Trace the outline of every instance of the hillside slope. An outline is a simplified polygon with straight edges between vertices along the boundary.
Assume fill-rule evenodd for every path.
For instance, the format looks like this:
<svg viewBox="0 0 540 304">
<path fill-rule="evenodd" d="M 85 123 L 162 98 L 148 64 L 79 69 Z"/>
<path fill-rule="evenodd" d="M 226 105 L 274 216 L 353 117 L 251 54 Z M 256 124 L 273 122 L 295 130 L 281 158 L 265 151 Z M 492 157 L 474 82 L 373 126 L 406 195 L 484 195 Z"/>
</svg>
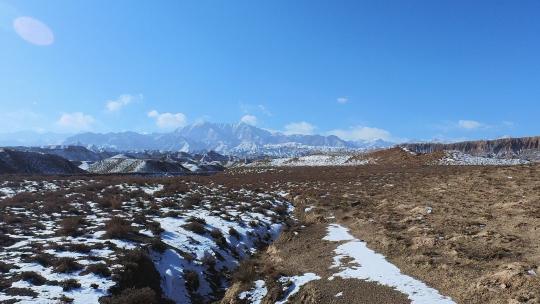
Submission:
<svg viewBox="0 0 540 304">
<path fill-rule="evenodd" d="M 83 173 L 85 172 L 69 161 L 59 156 L 55 155 L 32 152 L 25 152 L 2 148 L 0 151 L 0 174 L 12 173 L 29 174 L 70 174 Z"/>
</svg>

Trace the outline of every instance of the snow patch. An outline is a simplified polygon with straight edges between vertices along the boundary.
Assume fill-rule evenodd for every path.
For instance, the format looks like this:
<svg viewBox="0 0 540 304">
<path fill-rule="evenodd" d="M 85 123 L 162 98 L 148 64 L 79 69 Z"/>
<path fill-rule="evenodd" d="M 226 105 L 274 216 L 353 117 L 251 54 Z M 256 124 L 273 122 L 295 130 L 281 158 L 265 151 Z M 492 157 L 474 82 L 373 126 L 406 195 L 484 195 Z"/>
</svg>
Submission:
<svg viewBox="0 0 540 304">
<path fill-rule="evenodd" d="M 258 280 L 253 283 L 255 283 L 255 287 L 249 291 L 247 291 L 240 293 L 239 298 L 240 299 L 249 301 L 249 303 L 254 304 L 261 304 L 268 291 L 263 280 Z"/>
<path fill-rule="evenodd" d="M 447 304 L 454 303 L 450 298 L 442 295 L 436 290 L 428 286 L 424 283 L 409 276 L 401 273 L 399 268 L 387 261 L 384 256 L 375 252 L 367 247 L 366 243 L 354 238 L 348 231 L 348 229 L 340 225 L 333 224 L 328 227 L 328 235 L 322 239 L 326 240 L 340 242 L 347 241 L 336 248 L 334 252 L 337 254 L 334 258 L 334 263 L 332 267 L 341 270 L 328 279 L 330 280 L 336 277 L 340 277 L 344 279 L 358 279 L 372 281 L 392 287 L 406 294 L 412 303 L 421 304 L 427 304 L 438 303 Z"/>
<path fill-rule="evenodd" d="M 299 291 L 302 286 L 312 281 L 321 279 L 322 278 L 313 273 L 307 273 L 300 276 L 284 277 L 280 277 L 279 281 L 282 285 L 286 286 L 284 290 L 285 292 L 285 297 L 281 300 L 276 302 L 276 304 L 283 304 L 287 303 L 288 299 Z"/>
</svg>

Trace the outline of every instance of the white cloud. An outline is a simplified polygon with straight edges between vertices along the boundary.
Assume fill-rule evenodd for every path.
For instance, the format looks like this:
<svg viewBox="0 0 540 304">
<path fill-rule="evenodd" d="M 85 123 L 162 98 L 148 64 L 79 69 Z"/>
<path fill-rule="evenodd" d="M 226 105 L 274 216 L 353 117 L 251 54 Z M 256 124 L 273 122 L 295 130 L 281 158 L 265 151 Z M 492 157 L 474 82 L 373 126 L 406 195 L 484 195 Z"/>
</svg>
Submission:
<svg viewBox="0 0 540 304">
<path fill-rule="evenodd" d="M 303 121 L 301 122 L 296 122 L 290 123 L 285 126 L 285 129 L 284 134 L 289 135 L 295 134 L 306 135 L 312 135 L 315 129 L 315 126 L 307 122 Z"/>
<path fill-rule="evenodd" d="M 250 114 L 243 116 L 240 121 L 249 125 L 255 126 L 257 123 L 257 117 L 253 115 L 248 115 Z"/>
<path fill-rule="evenodd" d="M 471 130 L 477 129 L 485 127 L 485 125 L 477 121 L 471 120 L 459 120 L 457 125 L 460 129 Z"/>
<path fill-rule="evenodd" d="M 85 114 L 81 112 L 75 112 L 73 113 L 63 113 L 57 122 L 57 125 L 69 131 L 78 131 L 87 130 L 91 129 L 95 121 L 95 119 L 90 115 Z"/>
<path fill-rule="evenodd" d="M 362 141 L 372 141 L 380 139 L 383 140 L 390 140 L 391 136 L 390 132 L 386 131 L 387 130 L 377 128 L 361 126 L 356 126 L 345 130 L 341 129 L 334 129 L 326 133 L 330 135 L 335 135 L 345 140 L 357 141 L 361 140 Z"/>
<path fill-rule="evenodd" d="M 185 126 L 187 124 L 187 120 L 186 116 L 182 113 L 160 113 L 155 110 L 151 110 L 153 111 L 148 112 L 148 117 L 154 118 L 158 127 L 164 129 L 173 129 Z"/>
<path fill-rule="evenodd" d="M 143 98 L 142 94 L 140 94 L 136 96 L 128 94 L 122 94 L 115 100 L 108 100 L 106 103 L 106 110 L 109 112 L 115 112 L 120 110 L 124 107 L 133 102 L 137 100 L 142 100 Z"/>
<path fill-rule="evenodd" d="M 347 97 L 339 97 L 338 99 L 337 97 L 337 102 L 340 104 L 345 104 L 349 102 L 347 101 L 349 101 Z"/>
</svg>

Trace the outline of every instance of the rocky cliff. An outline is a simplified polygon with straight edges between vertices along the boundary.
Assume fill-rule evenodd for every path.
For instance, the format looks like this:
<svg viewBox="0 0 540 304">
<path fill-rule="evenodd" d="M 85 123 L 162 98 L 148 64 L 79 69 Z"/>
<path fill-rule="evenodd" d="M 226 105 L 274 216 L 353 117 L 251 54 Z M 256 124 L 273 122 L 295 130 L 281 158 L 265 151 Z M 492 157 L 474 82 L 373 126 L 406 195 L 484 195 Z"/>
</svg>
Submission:
<svg viewBox="0 0 540 304">
<path fill-rule="evenodd" d="M 421 153 L 427 153 L 439 151 L 458 151 L 476 156 L 506 158 L 519 158 L 529 160 L 540 160 L 540 136 L 535 137 L 509 138 L 490 140 L 468 141 L 448 144 L 434 143 L 421 143 L 401 144 L 402 147 L 414 152 Z"/>
</svg>

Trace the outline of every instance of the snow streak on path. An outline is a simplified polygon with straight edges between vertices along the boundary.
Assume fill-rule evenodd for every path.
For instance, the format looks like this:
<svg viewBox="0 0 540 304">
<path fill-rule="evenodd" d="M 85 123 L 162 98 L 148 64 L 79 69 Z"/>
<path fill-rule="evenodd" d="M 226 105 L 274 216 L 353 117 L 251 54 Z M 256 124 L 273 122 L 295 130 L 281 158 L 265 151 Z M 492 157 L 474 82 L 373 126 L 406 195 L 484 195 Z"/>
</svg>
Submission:
<svg viewBox="0 0 540 304">
<path fill-rule="evenodd" d="M 397 290 L 406 294 L 413 304 L 431 304 L 435 303 L 452 304 L 456 303 L 448 297 L 443 296 L 436 290 L 428 286 L 424 283 L 412 277 L 405 275 L 400 272 L 399 268 L 387 261 L 384 256 L 375 252 L 367 247 L 365 243 L 353 237 L 349 232 L 347 228 L 337 224 L 330 224 L 328 228 L 328 234 L 322 239 L 325 240 L 339 242 L 346 242 L 338 246 L 335 250 L 336 254 L 332 268 L 338 268 L 340 271 L 328 279 L 331 280 L 335 277 L 340 277 L 346 279 L 359 279 L 372 281 L 395 288 Z M 343 262 L 343 261 L 353 260 L 349 262 Z"/>
</svg>

